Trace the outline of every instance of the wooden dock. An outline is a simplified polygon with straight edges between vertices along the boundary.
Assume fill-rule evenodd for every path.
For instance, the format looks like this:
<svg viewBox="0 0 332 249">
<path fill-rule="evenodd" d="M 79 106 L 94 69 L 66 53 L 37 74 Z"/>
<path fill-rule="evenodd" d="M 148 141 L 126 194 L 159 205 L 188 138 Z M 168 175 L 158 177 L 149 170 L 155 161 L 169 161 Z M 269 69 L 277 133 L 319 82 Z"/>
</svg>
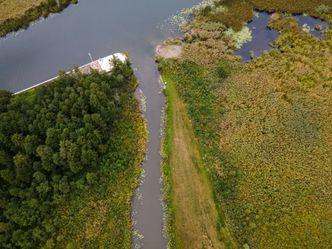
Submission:
<svg viewBox="0 0 332 249">
<path fill-rule="evenodd" d="M 121 53 L 116 53 L 111 55 L 110 55 L 91 62 L 82 66 L 81 66 L 77 69 L 84 74 L 88 74 L 92 72 L 94 70 L 96 70 L 100 72 L 111 72 L 113 67 L 112 62 L 114 58 L 124 62 L 127 60 L 127 56 L 125 54 Z M 35 88 L 50 82 L 58 78 L 58 76 L 52 78 L 19 91 L 14 93 L 14 95 L 16 95 Z M 70 71 L 66 73 L 70 73 L 73 71 Z"/>
</svg>

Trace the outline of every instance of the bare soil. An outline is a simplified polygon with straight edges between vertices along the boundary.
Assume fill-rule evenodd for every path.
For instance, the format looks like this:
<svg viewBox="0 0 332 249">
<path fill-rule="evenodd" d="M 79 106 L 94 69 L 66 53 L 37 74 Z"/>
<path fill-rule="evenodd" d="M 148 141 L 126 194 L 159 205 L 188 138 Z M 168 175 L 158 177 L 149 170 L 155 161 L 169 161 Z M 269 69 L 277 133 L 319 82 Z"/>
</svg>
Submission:
<svg viewBox="0 0 332 249">
<path fill-rule="evenodd" d="M 181 56 L 182 52 L 182 46 L 178 45 L 168 45 L 162 44 L 164 45 L 158 45 L 156 48 L 156 55 L 163 58 L 167 59 L 174 58 L 178 58 Z"/>
</svg>

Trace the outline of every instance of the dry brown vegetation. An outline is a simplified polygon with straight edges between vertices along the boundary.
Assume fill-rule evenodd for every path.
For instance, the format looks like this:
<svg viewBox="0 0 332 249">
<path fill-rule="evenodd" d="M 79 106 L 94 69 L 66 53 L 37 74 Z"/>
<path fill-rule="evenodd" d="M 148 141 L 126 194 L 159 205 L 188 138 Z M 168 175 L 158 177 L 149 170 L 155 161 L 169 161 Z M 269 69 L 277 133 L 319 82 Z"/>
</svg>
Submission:
<svg viewBox="0 0 332 249">
<path fill-rule="evenodd" d="M 326 6 L 332 6 L 332 1 L 330 0 L 300 0 L 302 1 L 294 0 L 247 0 L 250 2 L 255 6 L 253 7 L 260 9 L 260 10 L 277 11 L 295 13 L 299 13 L 308 12 L 313 13 L 319 10 L 319 6 L 325 5 Z M 330 13 L 331 9 L 326 12 Z"/>
<path fill-rule="evenodd" d="M 274 52 L 261 58 L 246 66 L 228 79 L 218 93 L 225 110 L 219 126 L 220 136 L 219 148 L 229 159 L 238 173 L 236 186 L 228 208 L 237 207 L 230 212 L 235 224 L 242 229 L 242 239 L 248 240 L 253 247 L 262 248 L 329 248 L 332 242 L 331 233 L 332 213 L 330 208 L 332 204 L 331 196 L 332 188 L 330 180 L 332 176 L 332 138 L 331 134 L 332 128 L 332 74 L 330 70 L 332 66 L 332 55 L 328 45 L 307 36 L 291 37 L 287 33 L 276 42 L 284 53 Z M 291 43 L 291 48 L 287 47 Z"/>
<path fill-rule="evenodd" d="M 41 3 L 45 3 L 48 1 L 46 0 L 19 0 L 21 1 L 13 0 L 0 0 L 0 22 L 1 22 L 10 18 L 15 18 L 15 17 L 23 15 L 26 11 L 40 5 Z"/>
<path fill-rule="evenodd" d="M 222 23 L 229 27 L 233 27 L 234 30 L 240 30 L 244 24 L 253 18 L 253 13 L 252 6 L 249 1 L 243 0 L 229 0 L 224 2 L 222 6 L 225 6 L 225 11 L 221 8 L 222 11 L 218 11 L 218 7 L 216 11 L 211 11 L 208 16 L 209 20 Z M 237 15 L 233 13 L 242 13 L 239 15 Z"/>
</svg>

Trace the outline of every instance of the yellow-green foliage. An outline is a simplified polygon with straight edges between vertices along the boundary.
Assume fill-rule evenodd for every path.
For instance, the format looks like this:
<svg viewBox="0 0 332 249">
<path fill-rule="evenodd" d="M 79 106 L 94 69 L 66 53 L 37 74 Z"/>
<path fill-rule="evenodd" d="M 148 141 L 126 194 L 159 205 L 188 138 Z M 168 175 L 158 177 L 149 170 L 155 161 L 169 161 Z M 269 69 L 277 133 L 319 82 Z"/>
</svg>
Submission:
<svg viewBox="0 0 332 249">
<path fill-rule="evenodd" d="M 213 8 L 207 8 L 203 9 L 197 19 L 203 20 L 205 22 L 220 22 L 226 25 L 227 27 L 232 28 L 236 31 L 241 30 L 243 24 L 249 22 L 253 17 L 253 11 L 254 9 L 272 12 L 304 13 L 309 13 L 310 15 L 324 19 L 328 19 L 328 15 L 332 13 L 332 0 L 300 0 L 302 1 L 294 0 L 224 0 L 218 0 Z"/>
<path fill-rule="evenodd" d="M 100 248 L 123 249 L 128 249 L 132 247 L 131 242 L 131 203 L 133 191 L 137 185 L 137 180 L 141 172 L 141 163 L 144 158 L 144 153 L 147 135 L 146 132 L 145 120 L 138 111 L 136 104 L 129 103 L 127 109 L 123 114 L 123 118 L 118 122 L 118 126 L 114 134 L 117 134 L 112 141 L 112 146 L 117 148 L 118 152 L 111 156 L 116 160 L 120 160 L 128 157 L 132 158 L 128 168 L 124 170 L 113 170 L 106 179 L 97 179 L 99 187 L 92 184 L 89 191 L 85 193 L 78 194 L 71 199 L 68 204 L 58 209 L 58 218 L 62 227 L 57 238 L 52 238 L 48 242 L 55 242 L 58 248 L 62 248 L 66 245 L 71 245 L 75 248 L 95 248 L 96 245 Z M 113 161 L 105 164 L 105 168 L 112 168 Z M 49 249 L 46 245 L 44 249 Z"/>
<path fill-rule="evenodd" d="M 226 111 L 220 122 L 220 151 L 233 162 L 233 167 L 238 173 L 237 182 L 232 199 L 229 203 L 230 214 L 236 225 L 241 228 L 239 232 L 243 241 L 250 240 L 252 245 L 259 248 L 329 248 L 332 242 L 332 210 L 329 208 L 331 204 L 332 186 L 330 182 L 332 175 L 332 101 L 331 52 L 327 45 L 306 36 L 296 37 L 285 33 L 285 37 L 281 36 L 278 45 L 283 48 L 283 53 L 274 52 L 247 65 L 229 78 L 218 94 Z"/>
<path fill-rule="evenodd" d="M 332 6 L 332 1 L 330 0 L 300 0 L 302 1 L 294 0 L 247 0 L 250 2 L 254 5 L 254 7 L 262 10 L 275 11 L 284 11 L 293 13 L 297 13 L 310 12 L 312 13 L 320 9 L 330 13 L 331 9 L 330 8 L 328 8 Z"/>
<path fill-rule="evenodd" d="M 39 5 L 46 2 L 46 0 L 23 0 L 19 1 L 9 0 L 0 0 L 0 21 L 3 21 L 10 18 L 16 17 L 21 15 L 29 9 L 30 9 Z"/>
<path fill-rule="evenodd" d="M 236 32 L 226 31 L 226 27 L 222 23 L 218 22 L 203 20 L 205 21 L 199 20 L 201 21 L 195 21 L 188 25 L 184 28 L 189 31 L 184 35 L 183 40 L 185 42 L 183 48 L 184 51 L 182 59 L 192 61 L 199 64 L 205 65 L 217 60 L 218 60 L 222 57 L 226 57 L 230 59 L 230 60 L 234 59 L 231 55 L 233 52 L 233 48 L 235 48 L 237 43 L 235 39 L 237 35 Z M 250 34 L 248 31 L 246 36 L 245 34 L 245 39 L 250 38 Z"/>
<path fill-rule="evenodd" d="M 226 1 L 221 1 L 222 6 L 225 6 L 226 8 L 222 8 L 218 11 L 213 10 L 209 13 L 208 18 L 213 21 L 217 21 L 223 23 L 228 27 L 232 27 L 235 31 L 238 31 L 242 29 L 243 24 L 247 22 L 253 18 L 253 10 L 252 6 L 248 1 L 242 0 L 228 0 Z M 234 14 L 237 13 L 239 14 Z"/>
<path fill-rule="evenodd" d="M 161 68 L 171 73 L 171 78 L 185 102 L 203 153 L 203 158 L 208 168 L 226 220 L 238 239 L 240 246 L 247 248 L 269 249 L 292 248 L 311 248 L 320 249 L 331 248 L 332 242 L 332 108 L 332 29 L 327 31 L 326 40 L 318 40 L 303 31 L 292 18 L 272 21 L 269 26 L 280 30 L 280 36 L 275 43 L 275 49 L 250 63 L 243 65 L 234 61 L 229 63 L 227 73 L 219 67 L 224 67 L 225 61 L 218 62 L 217 58 L 212 56 L 203 63 L 204 51 L 195 49 L 211 41 L 198 39 L 187 45 L 182 60 L 162 62 Z M 221 33 L 220 38 L 226 46 L 230 45 Z M 229 59 L 229 54 L 219 53 L 221 57 Z M 322 1 L 316 2 L 315 6 L 328 3 Z M 192 51 L 198 53 L 194 57 Z"/>
</svg>

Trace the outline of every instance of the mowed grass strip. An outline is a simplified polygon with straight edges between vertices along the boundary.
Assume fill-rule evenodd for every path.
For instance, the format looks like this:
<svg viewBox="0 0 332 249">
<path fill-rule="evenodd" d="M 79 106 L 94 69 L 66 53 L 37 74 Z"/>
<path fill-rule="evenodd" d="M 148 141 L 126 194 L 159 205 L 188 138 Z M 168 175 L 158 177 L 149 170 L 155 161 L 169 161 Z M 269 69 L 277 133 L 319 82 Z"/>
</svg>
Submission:
<svg viewBox="0 0 332 249">
<path fill-rule="evenodd" d="M 189 248 L 193 249 L 204 248 L 224 248 L 223 244 L 218 238 L 217 230 L 218 216 L 213 197 L 213 195 L 208 178 L 203 168 L 201 157 L 198 147 L 186 109 L 175 88 L 170 83 L 168 91 L 168 98 L 172 106 L 171 110 L 172 124 L 171 151 L 169 160 L 172 173 L 173 205 L 175 212 L 175 236 L 180 248 Z"/>
<path fill-rule="evenodd" d="M 41 4 L 46 2 L 46 0 L 0 0 L 0 22 L 4 21 L 11 18 L 15 18 L 24 15 L 24 13 L 28 10 L 40 5 Z"/>
</svg>

